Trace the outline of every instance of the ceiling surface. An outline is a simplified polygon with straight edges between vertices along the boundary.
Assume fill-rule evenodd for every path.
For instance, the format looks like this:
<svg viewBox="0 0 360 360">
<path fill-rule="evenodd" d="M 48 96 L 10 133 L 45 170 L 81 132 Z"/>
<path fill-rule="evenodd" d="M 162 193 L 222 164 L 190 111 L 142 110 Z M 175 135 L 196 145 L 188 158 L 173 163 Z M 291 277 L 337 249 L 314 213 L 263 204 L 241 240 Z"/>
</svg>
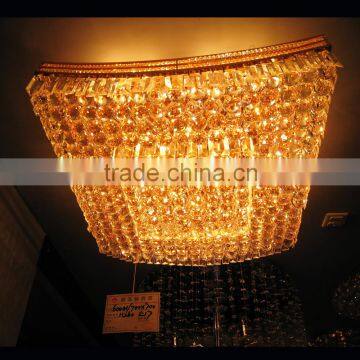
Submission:
<svg viewBox="0 0 360 360">
<path fill-rule="evenodd" d="M 360 132 L 360 110 L 358 105 L 360 90 L 360 19 L 325 18 L 229 19 L 213 18 L 111 19 L 68 19 L 55 18 L 51 19 L 0 19 L 0 40 L 2 44 L 0 94 L 2 114 L 0 122 L 0 157 L 54 157 L 54 153 L 38 119 L 34 116 L 25 88 L 33 73 L 43 61 L 72 62 L 128 61 L 200 55 L 258 47 L 295 40 L 325 33 L 333 47 L 334 52 L 344 67 L 340 72 L 331 107 L 325 136 L 319 157 L 360 157 L 360 148 L 358 136 Z M 312 187 L 296 247 L 287 253 L 268 258 L 290 275 L 297 285 L 303 305 L 306 325 L 309 333 L 316 335 L 344 325 L 331 307 L 331 297 L 338 284 L 359 269 L 360 237 L 360 187 Z M 34 186 L 17 188 L 19 192 L 31 210 L 96 310 L 101 316 L 107 294 L 131 291 L 133 265 L 98 254 L 96 242 L 86 230 L 86 223 L 69 187 Z M 325 212 L 349 211 L 351 215 L 346 227 L 331 230 L 320 228 Z M 140 265 L 138 271 L 138 282 L 152 266 Z"/>
</svg>

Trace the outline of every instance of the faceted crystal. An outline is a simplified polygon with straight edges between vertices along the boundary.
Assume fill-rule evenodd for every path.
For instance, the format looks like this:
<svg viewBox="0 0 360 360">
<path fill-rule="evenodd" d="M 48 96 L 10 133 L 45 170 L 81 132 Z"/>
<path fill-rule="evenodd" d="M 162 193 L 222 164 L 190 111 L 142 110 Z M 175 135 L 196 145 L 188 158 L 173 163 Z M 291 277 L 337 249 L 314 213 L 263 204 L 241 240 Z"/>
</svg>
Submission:
<svg viewBox="0 0 360 360">
<path fill-rule="evenodd" d="M 317 40 L 304 40 L 297 45 L 306 50 L 292 54 L 279 56 L 296 47 L 296 43 L 273 47 L 274 57 L 262 59 L 263 48 L 254 52 L 252 64 L 244 60 L 233 66 L 226 67 L 236 56 L 230 53 L 216 56 L 194 58 L 191 72 L 171 71 L 175 65 L 173 61 L 156 62 L 148 69 L 161 68 L 166 74 L 122 74 L 130 65 L 117 64 L 111 71 L 111 65 L 67 65 L 44 65 L 44 71 L 34 76 L 27 88 L 35 112 L 39 117 L 58 157 L 150 157 L 185 158 L 211 156 L 216 157 L 275 158 L 316 158 L 324 134 L 331 96 L 335 87 L 337 63 L 326 48 L 312 46 Z M 106 186 L 76 185 L 73 189 L 91 231 L 97 242 L 101 253 L 129 261 L 159 264 L 202 265 L 236 262 L 277 253 L 291 248 L 296 242 L 302 215 L 309 189 L 304 186 L 259 186 L 255 187 L 228 185 L 215 186 Z M 190 60 L 176 61 L 176 69 L 190 69 Z M 207 69 L 212 63 L 221 64 L 222 69 Z M 243 59 L 250 59 L 250 52 L 240 52 Z M 140 64 L 142 71 L 147 71 L 146 64 Z M 200 70 L 193 66 L 201 64 Z"/>
</svg>

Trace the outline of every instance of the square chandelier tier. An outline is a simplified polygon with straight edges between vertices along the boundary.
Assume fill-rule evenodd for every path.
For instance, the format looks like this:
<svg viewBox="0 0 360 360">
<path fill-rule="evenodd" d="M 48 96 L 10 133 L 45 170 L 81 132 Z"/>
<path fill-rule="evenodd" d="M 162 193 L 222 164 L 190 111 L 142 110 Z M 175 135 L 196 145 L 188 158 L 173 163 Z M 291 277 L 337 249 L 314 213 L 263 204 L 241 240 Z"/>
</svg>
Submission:
<svg viewBox="0 0 360 360">
<path fill-rule="evenodd" d="M 35 113 L 39 117 L 57 156 L 67 158 L 105 157 L 110 158 L 266 158 L 271 159 L 316 158 L 324 135 L 331 97 L 333 93 L 339 64 L 331 53 L 329 43 L 322 35 L 309 39 L 261 48 L 214 55 L 154 61 L 99 64 L 64 64 L 46 63 L 42 65 L 27 87 Z M 238 262 L 281 252 L 295 246 L 303 212 L 310 187 L 301 185 L 253 186 L 219 185 L 201 185 L 195 186 L 186 185 L 174 186 L 124 186 L 76 185 L 72 186 L 91 233 L 95 237 L 101 253 L 121 259 L 138 263 L 181 265 L 209 265 Z"/>
</svg>

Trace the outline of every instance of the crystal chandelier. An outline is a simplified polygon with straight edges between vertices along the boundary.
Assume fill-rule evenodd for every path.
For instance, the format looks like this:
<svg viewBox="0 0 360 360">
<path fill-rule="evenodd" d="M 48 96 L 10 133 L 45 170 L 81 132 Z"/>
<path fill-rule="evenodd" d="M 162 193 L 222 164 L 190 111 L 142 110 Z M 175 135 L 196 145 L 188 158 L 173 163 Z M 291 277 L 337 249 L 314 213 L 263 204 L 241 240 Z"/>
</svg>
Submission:
<svg viewBox="0 0 360 360">
<path fill-rule="evenodd" d="M 99 64 L 66 64 L 46 63 L 42 65 L 27 87 L 35 113 L 39 117 L 57 156 L 68 158 L 102 157 L 131 158 L 199 158 L 208 157 L 235 158 L 316 158 L 324 132 L 330 101 L 334 88 L 338 63 L 331 54 L 329 45 L 323 35 L 309 39 L 261 48 L 214 55 L 154 61 Z M 85 216 L 89 230 L 96 239 L 101 253 L 131 262 L 178 265 L 207 265 L 237 262 L 281 252 L 295 245 L 303 211 L 309 191 L 307 186 L 237 186 L 231 185 L 209 186 L 109 186 L 73 185 L 72 189 Z"/>
<path fill-rule="evenodd" d="M 262 259 L 240 264 L 231 264 L 227 266 L 192 267 L 161 267 L 158 271 L 148 274 L 140 286 L 138 291 L 159 291 L 161 294 L 160 333 L 142 333 L 134 335 L 134 345 L 144 347 L 185 347 L 242 346 L 246 347 L 271 346 L 303 346 L 307 345 L 302 309 L 300 300 L 290 278 L 269 262 Z"/>
<path fill-rule="evenodd" d="M 339 286 L 336 290 L 333 299 L 333 304 L 337 312 L 340 316 L 344 316 L 351 319 L 358 320 L 360 319 L 360 273 L 357 273 L 354 275 Z"/>
<path fill-rule="evenodd" d="M 313 342 L 308 345 L 318 347 L 360 347 L 360 333 L 358 329 L 339 329 L 330 333 L 321 335 L 316 338 Z"/>
</svg>

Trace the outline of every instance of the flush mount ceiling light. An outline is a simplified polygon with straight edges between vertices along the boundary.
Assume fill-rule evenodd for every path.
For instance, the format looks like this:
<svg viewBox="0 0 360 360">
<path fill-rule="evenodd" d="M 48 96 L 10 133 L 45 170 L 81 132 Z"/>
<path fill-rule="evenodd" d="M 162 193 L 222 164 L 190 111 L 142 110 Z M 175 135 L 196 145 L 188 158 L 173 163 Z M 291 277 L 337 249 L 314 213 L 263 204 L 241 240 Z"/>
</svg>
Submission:
<svg viewBox="0 0 360 360">
<path fill-rule="evenodd" d="M 155 61 L 97 64 L 64 64 L 46 63 L 42 65 L 27 87 L 35 113 L 39 117 L 57 156 L 74 158 L 93 157 L 135 157 L 170 158 L 215 157 L 269 158 L 317 158 L 335 83 L 337 62 L 331 54 L 329 44 L 323 36 L 313 38 L 279 45 L 214 55 Z M 186 265 L 205 265 L 238 262 L 287 250 L 295 244 L 309 188 L 305 186 L 142 186 L 107 186 L 75 185 L 73 190 L 101 252 L 114 257 L 135 262 Z"/>
</svg>

